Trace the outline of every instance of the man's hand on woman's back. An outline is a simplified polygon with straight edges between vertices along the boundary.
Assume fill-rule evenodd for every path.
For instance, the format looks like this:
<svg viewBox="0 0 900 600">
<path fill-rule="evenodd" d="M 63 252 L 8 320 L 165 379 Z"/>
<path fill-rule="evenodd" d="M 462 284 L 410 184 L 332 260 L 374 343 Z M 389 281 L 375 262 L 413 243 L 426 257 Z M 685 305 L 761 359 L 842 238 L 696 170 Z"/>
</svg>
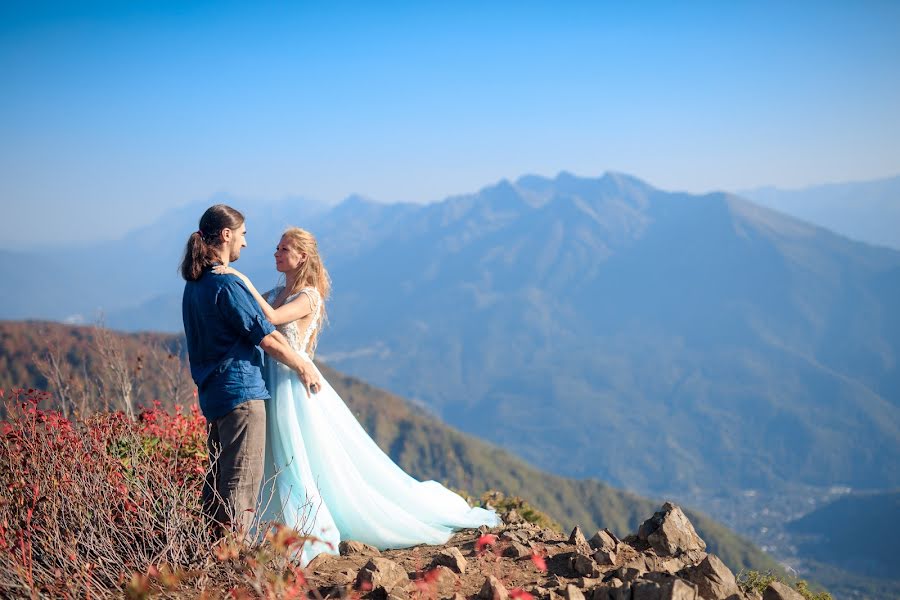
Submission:
<svg viewBox="0 0 900 600">
<path fill-rule="evenodd" d="M 321 382 L 320 377 L 312 362 L 302 357 L 292 349 L 282 334 L 276 330 L 264 337 L 259 345 L 265 352 L 298 373 L 299 378 L 305 385 L 309 393 L 316 393 L 321 390 Z"/>
</svg>

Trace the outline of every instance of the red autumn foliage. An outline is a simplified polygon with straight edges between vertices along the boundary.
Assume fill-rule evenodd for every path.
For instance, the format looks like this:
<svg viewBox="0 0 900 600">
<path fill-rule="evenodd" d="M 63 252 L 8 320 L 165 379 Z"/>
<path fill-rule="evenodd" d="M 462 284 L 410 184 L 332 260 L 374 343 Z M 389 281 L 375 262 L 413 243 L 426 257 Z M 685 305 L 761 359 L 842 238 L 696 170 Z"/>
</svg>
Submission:
<svg viewBox="0 0 900 600">
<path fill-rule="evenodd" d="M 533 551 L 530 557 L 534 565 L 542 572 L 546 572 L 547 570 L 546 560 L 545 560 L 544 556 L 536 551 Z"/>
<path fill-rule="evenodd" d="M 481 553 L 489 546 L 497 546 L 497 536 L 492 534 L 483 534 L 476 540 L 475 547 L 476 552 Z"/>
<path fill-rule="evenodd" d="M 526 591 L 521 588 L 514 588 L 509 591 L 509 597 L 518 600 L 535 600 L 532 594 Z"/>
<path fill-rule="evenodd" d="M 46 391 L 13 390 L 3 398 L 7 420 L 0 422 L 0 579 L 3 597 L 147 597 L 156 590 L 179 590 L 192 597 L 204 590 L 219 598 L 232 590 L 240 597 L 305 597 L 310 592 L 302 569 L 291 561 L 297 546 L 308 538 L 284 526 L 271 529 L 262 544 L 251 547 L 233 534 L 216 541 L 201 513 L 202 482 L 207 470 L 206 422 L 197 408 L 165 410 L 157 403 L 131 419 L 121 412 L 98 413 L 82 419 L 67 419 L 58 412 L 38 408 L 50 404 Z"/>
</svg>

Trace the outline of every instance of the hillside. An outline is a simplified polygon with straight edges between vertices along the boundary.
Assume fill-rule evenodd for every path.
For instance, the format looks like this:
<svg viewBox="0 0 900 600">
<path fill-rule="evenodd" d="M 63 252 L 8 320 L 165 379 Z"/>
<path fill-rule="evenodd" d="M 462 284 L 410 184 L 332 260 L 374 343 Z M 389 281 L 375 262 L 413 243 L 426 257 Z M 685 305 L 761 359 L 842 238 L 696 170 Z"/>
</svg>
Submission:
<svg viewBox="0 0 900 600">
<path fill-rule="evenodd" d="M 436 479 L 456 488 L 476 494 L 492 489 L 523 497 L 566 527 L 576 524 L 590 531 L 605 527 L 622 536 L 634 530 L 647 515 L 653 513 L 659 503 L 592 480 L 574 480 L 541 472 L 507 452 L 449 427 L 435 417 L 394 395 L 320 365 L 324 374 L 380 446 L 402 467 L 419 479 Z M 55 339 L 67 357 L 91 363 L 96 360 L 90 340 L 93 334 L 90 328 L 44 323 L 0 322 L 0 358 L 6 366 L 19 365 L 29 357 L 44 350 L 47 338 Z M 699 533 L 708 543 L 711 551 L 717 554 L 733 569 L 751 568 L 765 570 L 776 566 L 771 558 L 723 526 L 697 512 L 687 511 Z M 130 359 L 135 360 L 138 355 L 149 356 L 147 341 L 174 346 L 178 341 L 175 336 L 141 334 L 137 335 L 116 335 L 128 349 Z M 0 372 L 0 385 L 46 389 L 47 382 L 34 370 L 28 367 Z M 155 398 L 151 390 L 165 388 L 164 382 L 157 380 L 155 365 L 146 357 L 148 375 L 142 402 L 147 405 Z M 19 383 L 11 384 L 11 377 L 24 377 Z"/>
<path fill-rule="evenodd" d="M 900 571 L 900 558 L 894 550 L 895 541 L 900 535 L 900 523 L 897 518 L 900 513 L 900 490 L 886 493 L 858 493 L 845 496 L 789 524 L 787 529 L 796 534 L 803 554 L 816 561 L 876 578 L 895 579 Z M 875 535 L 861 535 L 860 532 L 870 532 Z"/>
</svg>

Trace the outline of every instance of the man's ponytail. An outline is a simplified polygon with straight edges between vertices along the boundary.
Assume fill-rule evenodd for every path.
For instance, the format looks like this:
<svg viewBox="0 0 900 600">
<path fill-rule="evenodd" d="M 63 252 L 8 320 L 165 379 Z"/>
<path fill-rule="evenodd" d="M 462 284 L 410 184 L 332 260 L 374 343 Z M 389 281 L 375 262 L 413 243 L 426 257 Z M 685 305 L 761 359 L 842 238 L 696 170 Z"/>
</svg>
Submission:
<svg viewBox="0 0 900 600">
<path fill-rule="evenodd" d="M 218 260 L 219 252 L 224 242 L 221 235 L 223 229 L 237 230 L 244 222 L 244 216 L 238 211 L 224 204 L 219 204 L 208 208 L 200 219 L 199 230 L 192 233 L 187 241 L 180 269 L 182 277 L 187 281 L 195 281 L 199 279 L 205 269 Z"/>
</svg>

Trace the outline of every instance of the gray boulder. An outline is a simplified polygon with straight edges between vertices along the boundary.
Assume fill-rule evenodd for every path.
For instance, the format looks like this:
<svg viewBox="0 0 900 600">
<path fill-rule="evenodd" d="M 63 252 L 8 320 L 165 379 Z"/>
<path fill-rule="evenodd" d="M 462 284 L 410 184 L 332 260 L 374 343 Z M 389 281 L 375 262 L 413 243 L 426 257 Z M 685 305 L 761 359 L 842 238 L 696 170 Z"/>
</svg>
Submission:
<svg viewBox="0 0 900 600">
<path fill-rule="evenodd" d="M 567 600 L 585 600 L 585 596 L 581 589 L 574 585 L 568 584 L 563 592 L 562 596 Z"/>
<path fill-rule="evenodd" d="M 509 596 L 508 592 L 504 585 L 495 577 L 492 575 L 486 578 L 477 596 L 482 600 L 508 600 Z"/>
<path fill-rule="evenodd" d="M 572 569 L 577 574 L 586 577 L 598 577 L 600 573 L 593 559 L 590 557 L 580 553 L 575 553 L 572 559 Z"/>
<path fill-rule="evenodd" d="M 710 554 L 696 566 L 689 567 L 679 572 L 679 576 L 697 585 L 700 596 L 712 599 L 725 599 L 735 596 L 741 597 L 741 593 L 733 574 L 717 556 Z"/>
<path fill-rule="evenodd" d="M 598 565 L 603 566 L 612 566 L 616 564 L 617 554 L 613 551 L 602 549 L 598 549 L 592 556 Z"/>
<path fill-rule="evenodd" d="M 619 542 L 618 538 L 607 529 L 603 529 L 598 531 L 589 541 L 590 547 L 595 550 L 605 550 L 614 552 Z"/>
<path fill-rule="evenodd" d="M 517 559 L 527 557 L 531 555 L 531 549 L 521 543 L 515 542 L 511 542 L 503 548 L 502 556 Z"/>
<path fill-rule="evenodd" d="M 464 557 L 459 549 L 455 547 L 450 547 L 441 551 L 433 560 L 433 565 L 438 566 L 444 566 L 460 574 L 465 574 L 467 566 L 467 561 Z"/>
<path fill-rule="evenodd" d="M 392 561 L 385 558 L 376 557 L 369 560 L 358 573 L 355 584 L 356 589 L 365 591 L 370 589 L 374 597 L 385 598 L 389 595 L 406 595 L 406 589 L 410 582 L 407 572 L 399 565 Z"/>
<path fill-rule="evenodd" d="M 673 556 L 694 550 L 704 551 L 706 547 L 705 543 L 697 534 L 691 523 L 679 507 L 670 502 L 666 502 L 662 508 L 640 526 L 638 533 L 638 538 L 646 542 L 661 556 Z"/>
<path fill-rule="evenodd" d="M 580 528 L 576 526 L 572 531 L 567 542 L 574 545 L 577 551 L 581 551 L 588 555 L 590 547 L 583 533 Z"/>
</svg>

